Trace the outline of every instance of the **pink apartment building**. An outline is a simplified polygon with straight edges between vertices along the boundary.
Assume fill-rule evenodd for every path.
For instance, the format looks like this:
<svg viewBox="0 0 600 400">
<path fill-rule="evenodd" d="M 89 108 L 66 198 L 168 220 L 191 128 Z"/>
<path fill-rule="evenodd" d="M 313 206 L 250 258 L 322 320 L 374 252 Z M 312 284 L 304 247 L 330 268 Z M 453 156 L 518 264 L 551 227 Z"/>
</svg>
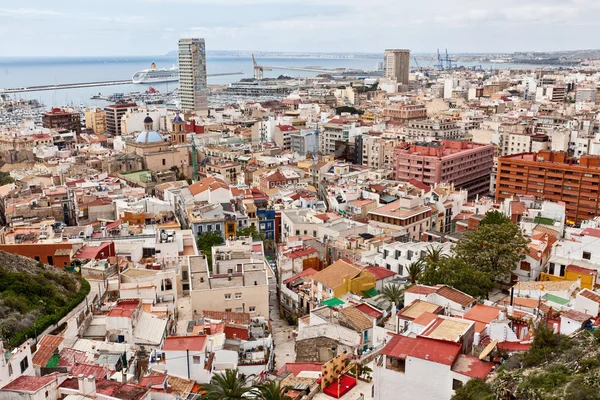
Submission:
<svg viewBox="0 0 600 400">
<path fill-rule="evenodd" d="M 467 190 L 470 198 L 480 195 L 488 195 L 490 188 L 490 178 L 493 168 L 494 145 L 490 144 L 484 145 L 466 141 L 450 140 L 443 141 L 417 142 L 405 147 L 396 148 L 394 154 L 395 158 L 394 165 L 395 179 L 402 181 L 407 181 L 414 178 L 430 186 L 440 183 L 454 183 L 456 188 Z"/>
</svg>

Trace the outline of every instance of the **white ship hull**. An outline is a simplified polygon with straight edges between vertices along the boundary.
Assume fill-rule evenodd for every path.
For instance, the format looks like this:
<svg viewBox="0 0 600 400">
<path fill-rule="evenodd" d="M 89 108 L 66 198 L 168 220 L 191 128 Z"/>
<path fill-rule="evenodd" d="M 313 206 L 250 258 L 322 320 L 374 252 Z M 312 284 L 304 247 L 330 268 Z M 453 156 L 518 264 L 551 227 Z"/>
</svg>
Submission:
<svg viewBox="0 0 600 400">
<path fill-rule="evenodd" d="M 158 69 L 154 63 L 153 63 L 150 69 L 146 69 L 138 72 L 133 75 L 132 79 L 132 83 L 136 84 L 143 83 L 156 83 L 174 81 L 179 81 L 179 72 L 178 68 L 174 67 L 169 69 Z"/>
<path fill-rule="evenodd" d="M 178 75 L 175 76 L 167 77 L 147 77 L 147 76 L 140 79 L 141 78 L 134 78 L 132 79 L 132 83 L 136 84 L 145 83 L 156 83 L 165 82 L 176 81 L 180 80 Z"/>
</svg>

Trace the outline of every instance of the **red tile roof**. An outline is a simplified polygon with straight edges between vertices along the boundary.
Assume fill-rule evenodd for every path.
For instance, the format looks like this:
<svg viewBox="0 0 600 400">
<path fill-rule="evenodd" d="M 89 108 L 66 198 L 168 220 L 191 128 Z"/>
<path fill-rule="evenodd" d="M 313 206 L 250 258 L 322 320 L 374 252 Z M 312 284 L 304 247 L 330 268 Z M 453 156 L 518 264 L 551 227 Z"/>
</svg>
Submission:
<svg viewBox="0 0 600 400">
<path fill-rule="evenodd" d="M 422 285 L 414 285 L 405 290 L 405 293 L 410 293 L 420 295 L 428 295 L 436 292 L 437 289 L 435 287 L 431 287 Z"/>
<path fill-rule="evenodd" d="M 286 284 L 294 281 L 297 279 L 307 276 L 311 276 L 317 273 L 317 271 L 316 270 L 312 268 L 308 268 L 300 273 L 285 280 L 284 281 L 283 283 Z"/>
<path fill-rule="evenodd" d="M 52 356 L 58 349 L 59 345 L 65 340 L 61 337 L 50 335 L 45 335 L 40 341 L 37 346 L 37 350 L 33 356 L 32 360 L 33 364 L 38 366 L 45 367 L 48 362 Z"/>
<path fill-rule="evenodd" d="M 473 321 L 485 323 L 489 323 L 497 319 L 501 309 L 493 306 L 488 306 L 481 304 L 477 304 L 472 308 L 464 314 L 464 318 Z"/>
<path fill-rule="evenodd" d="M 164 341 L 163 350 L 168 351 L 184 351 L 188 350 L 193 351 L 203 351 L 205 347 L 207 336 L 205 335 L 199 335 L 197 336 L 171 336 L 167 337 Z"/>
<path fill-rule="evenodd" d="M 413 320 L 413 323 L 417 325 L 423 326 L 427 326 L 428 325 L 438 317 L 438 314 L 433 313 L 426 311 L 424 311 L 424 312 Z"/>
<path fill-rule="evenodd" d="M 282 375 L 284 372 L 288 371 L 294 375 L 294 376 L 298 376 L 301 372 L 308 371 L 317 372 L 321 372 L 322 370 L 323 363 L 313 362 L 291 362 L 285 364 L 277 373 L 278 376 Z"/>
<path fill-rule="evenodd" d="M 241 340 L 248 340 L 249 336 L 248 328 L 230 325 L 226 325 L 224 331 L 225 335 L 227 339 L 233 339 L 235 338 Z"/>
<path fill-rule="evenodd" d="M 207 190 L 211 190 L 212 191 L 220 188 L 228 190 L 229 186 L 227 183 L 220 179 L 211 176 L 203 179 L 189 186 L 189 189 L 192 195 L 194 196 Z"/>
<path fill-rule="evenodd" d="M 227 312 L 217 311 L 213 311 L 203 310 L 203 317 L 206 318 L 216 320 L 223 321 L 227 323 L 233 323 L 243 325 L 250 325 L 250 314 L 248 313 Z"/>
<path fill-rule="evenodd" d="M 278 127 L 281 131 L 286 132 L 295 131 L 298 129 L 294 127 L 289 125 L 279 125 Z"/>
<path fill-rule="evenodd" d="M 561 316 L 578 322 L 582 322 L 583 323 L 593 317 L 589 315 L 575 310 L 571 310 L 564 312 Z"/>
<path fill-rule="evenodd" d="M 314 253 L 318 253 L 317 250 L 311 247 L 308 247 L 308 248 L 288 253 L 285 254 L 285 257 L 292 259 L 294 259 L 306 256 Z"/>
<path fill-rule="evenodd" d="M 73 376 L 78 376 L 82 374 L 86 376 L 94 375 L 97 379 L 102 379 L 106 378 L 106 372 L 103 366 L 87 364 L 76 364 L 71 367 L 69 373 Z"/>
<path fill-rule="evenodd" d="M 88 245 L 81 247 L 73 257 L 77 259 L 105 259 L 109 257 L 110 251 L 109 247 L 113 244 L 109 242 L 102 242 L 101 244 L 92 246 Z"/>
<path fill-rule="evenodd" d="M 120 301 L 111 309 L 107 315 L 109 317 L 125 317 L 129 318 L 132 317 L 135 311 L 139 305 L 139 300 L 135 299 Z"/>
<path fill-rule="evenodd" d="M 600 229 L 594 228 L 587 228 L 582 231 L 582 236 L 590 236 L 598 238 L 600 238 Z"/>
<path fill-rule="evenodd" d="M 524 202 L 513 202 L 510 204 L 511 210 L 511 215 L 522 215 L 524 214 L 526 210 L 526 206 Z"/>
<path fill-rule="evenodd" d="M 79 363 L 85 363 L 93 360 L 93 355 L 84 351 L 81 351 L 70 348 L 64 348 L 59 352 L 60 360 L 57 366 L 62 367 L 71 366 L 75 365 Z"/>
<path fill-rule="evenodd" d="M 594 270 L 582 267 L 575 265 L 571 264 L 566 267 L 566 271 L 571 271 L 579 274 L 588 275 L 596 275 L 598 270 Z"/>
<path fill-rule="evenodd" d="M 149 391 L 149 389 L 138 385 L 126 384 L 115 381 L 103 379 L 96 379 L 96 389 L 97 393 L 107 397 L 115 398 L 125 400 L 139 400 L 144 399 Z M 78 390 L 78 378 L 68 378 L 58 387 L 73 390 Z"/>
<path fill-rule="evenodd" d="M 392 271 L 382 267 L 376 266 L 370 266 L 365 268 L 365 270 L 369 272 L 375 276 L 376 280 L 381 280 L 386 278 L 391 277 L 396 275 L 396 273 Z"/>
<path fill-rule="evenodd" d="M 577 294 L 579 295 L 595 302 L 600 304 L 600 294 L 597 293 L 588 289 L 584 289 Z"/>
<path fill-rule="evenodd" d="M 475 302 L 474 298 L 462 292 L 450 287 L 442 285 L 437 287 L 436 294 L 449 300 L 457 303 L 465 307 L 470 305 Z"/>
<path fill-rule="evenodd" d="M 462 345 L 457 343 L 421 337 L 413 338 L 394 334 L 381 352 L 381 354 L 392 357 L 405 359 L 409 356 L 437 363 L 448 365 L 452 365 L 460 353 Z"/>
<path fill-rule="evenodd" d="M 167 380 L 167 374 L 153 373 L 152 375 L 146 376 L 140 379 L 139 381 L 139 385 L 145 387 L 163 386 L 164 387 L 165 380 Z"/>
<path fill-rule="evenodd" d="M 478 358 L 471 356 L 461 354 L 456 361 L 452 367 L 452 371 L 473 378 L 485 379 L 494 367 L 494 363 L 480 361 Z"/>
<path fill-rule="evenodd" d="M 52 374 L 41 377 L 33 376 L 21 376 L 17 378 L 2 388 L 2 390 L 7 390 L 25 392 L 34 393 L 40 390 L 52 382 L 56 379 L 56 375 Z"/>
<path fill-rule="evenodd" d="M 412 185 L 419 189 L 423 190 L 428 191 L 431 189 L 430 186 L 429 186 L 418 180 L 414 178 L 410 178 L 408 182 Z"/>
<path fill-rule="evenodd" d="M 363 303 L 356 306 L 354 307 L 363 313 L 364 314 L 372 318 L 376 319 L 380 317 L 383 313 L 380 311 L 369 305 L 365 303 Z"/>
</svg>

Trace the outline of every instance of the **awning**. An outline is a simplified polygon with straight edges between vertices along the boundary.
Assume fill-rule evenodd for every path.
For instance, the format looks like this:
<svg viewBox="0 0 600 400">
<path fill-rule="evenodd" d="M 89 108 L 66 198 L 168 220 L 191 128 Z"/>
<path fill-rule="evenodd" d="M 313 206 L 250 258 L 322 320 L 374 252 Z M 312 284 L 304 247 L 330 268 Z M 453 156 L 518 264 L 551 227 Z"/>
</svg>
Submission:
<svg viewBox="0 0 600 400">
<path fill-rule="evenodd" d="M 337 298 L 334 297 L 323 301 L 323 305 L 327 306 L 328 307 L 336 307 L 341 305 L 345 302 Z"/>
<path fill-rule="evenodd" d="M 374 287 L 366 291 L 364 291 L 362 292 L 365 297 L 371 298 L 376 296 L 379 294 L 376 288 Z"/>
</svg>

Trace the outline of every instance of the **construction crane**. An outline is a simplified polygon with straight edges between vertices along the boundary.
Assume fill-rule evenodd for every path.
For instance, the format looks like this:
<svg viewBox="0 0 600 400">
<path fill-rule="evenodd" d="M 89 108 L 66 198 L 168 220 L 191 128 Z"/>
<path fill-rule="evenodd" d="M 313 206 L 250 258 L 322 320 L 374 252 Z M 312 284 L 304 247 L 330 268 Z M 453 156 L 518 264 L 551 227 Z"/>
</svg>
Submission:
<svg viewBox="0 0 600 400">
<path fill-rule="evenodd" d="M 444 63 L 440 53 L 439 49 L 437 49 L 437 63 L 438 61 L 437 68 L 440 70 L 444 70 Z"/>
<path fill-rule="evenodd" d="M 419 66 L 419 64 L 416 58 L 417 57 L 413 57 L 413 59 L 417 68 L 420 72 L 423 72 L 423 68 Z"/>
<path fill-rule="evenodd" d="M 452 69 L 453 67 L 453 62 L 457 61 L 455 60 L 450 59 L 447 49 L 445 49 L 445 55 L 446 69 Z M 454 67 L 456 67 L 456 64 L 454 64 Z"/>
<path fill-rule="evenodd" d="M 260 66 L 256 61 L 254 55 L 255 54 L 252 54 L 252 58 L 254 71 L 254 78 L 257 80 L 262 80 L 264 77 L 263 71 L 270 71 L 273 69 L 266 67 Z"/>
</svg>

